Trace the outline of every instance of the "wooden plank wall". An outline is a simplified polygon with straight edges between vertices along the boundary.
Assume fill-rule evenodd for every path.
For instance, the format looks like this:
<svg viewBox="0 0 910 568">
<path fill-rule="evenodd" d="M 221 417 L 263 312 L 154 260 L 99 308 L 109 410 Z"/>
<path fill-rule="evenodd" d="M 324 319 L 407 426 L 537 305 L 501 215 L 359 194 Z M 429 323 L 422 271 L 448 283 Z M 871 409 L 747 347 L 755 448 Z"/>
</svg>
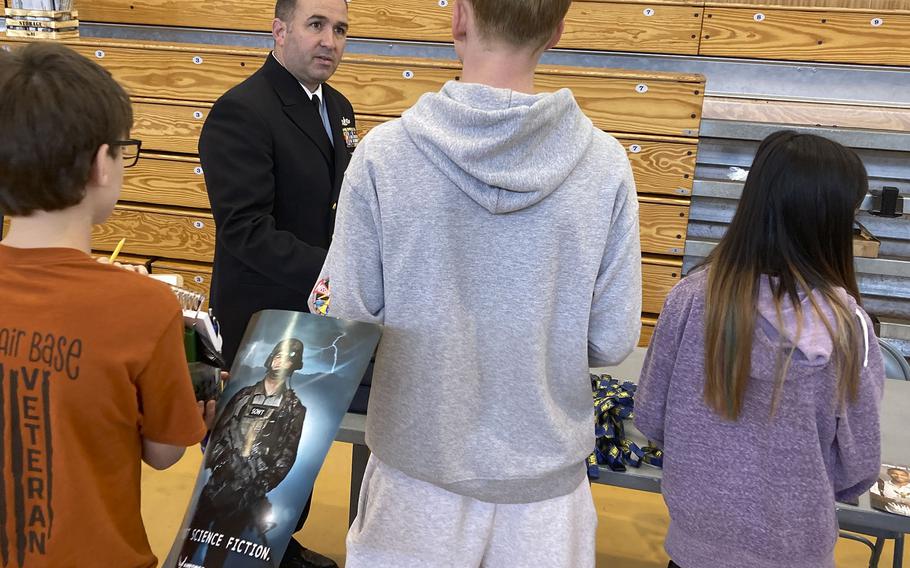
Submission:
<svg viewBox="0 0 910 568">
<path fill-rule="evenodd" d="M 261 66 L 264 50 L 95 40 L 68 42 L 79 51 L 107 67 L 132 94 L 135 113 L 134 135 L 144 141 L 142 161 L 126 175 L 121 205 L 107 226 L 95 232 L 98 249 L 110 248 L 123 232 L 131 233 L 127 253 L 149 256 L 152 266 L 179 272 L 200 291 L 208 286 L 214 232 L 196 148 L 201 127 L 215 99 Z M 906 0 L 576 0 L 571 7 L 559 48 L 910 66 L 910 11 Z M 544 91 L 569 86 L 596 125 L 614 135 L 625 146 L 634 169 L 640 200 L 646 336 L 668 290 L 679 278 L 696 157 L 698 126 L 702 117 L 704 85 L 700 78 L 603 70 L 547 68 L 538 73 L 537 86 Z M 362 134 L 380 122 L 396 117 L 426 91 L 433 91 L 459 74 L 458 63 L 348 56 L 331 82 L 352 100 Z M 228 0 L 218 3 L 202 0 L 75 0 L 82 21 L 235 30 L 268 31 L 273 14 L 274 0 Z M 357 1 L 350 4 L 351 37 L 449 42 L 452 0 Z M 744 112 L 741 102 L 711 101 L 710 113 Z M 883 119 L 869 108 L 862 119 L 870 123 L 894 122 L 893 112 Z M 776 110 L 790 115 L 808 110 L 789 108 Z"/>
<path fill-rule="evenodd" d="M 558 48 L 610 51 L 765 58 L 773 59 L 910 66 L 910 6 L 906 0 L 681 0 L 575 0 L 567 16 L 565 32 Z M 82 21 L 147 24 L 257 31 L 269 31 L 273 15 L 274 0 L 228 0 L 216 3 L 206 0 L 75 0 Z M 394 2 L 359 0 L 350 4 L 351 37 L 446 42 L 451 42 L 451 11 L 455 0 L 398 0 Z"/>
<path fill-rule="evenodd" d="M 79 52 L 105 66 L 133 97 L 135 116 L 133 135 L 143 140 L 143 155 L 136 167 L 127 170 L 121 200 L 107 224 L 95 228 L 93 249 L 110 251 L 123 236 L 127 236 L 124 253 L 151 259 L 152 269 L 182 273 L 188 286 L 204 291 L 210 280 L 210 264 L 214 250 L 214 225 L 208 206 L 202 169 L 196 153 L 199 133 L 214 99 L 257 69 L 267 52 L 261 50 L 84 39 L 65 42 Z M 704 78 L 694 75 L 557 67 L 542 67 L 535 81 L 541 91 L 570 87 L 585 112 L 597 126 L 614 134 L 627 150 L 638 184 L 645 283 L 644 302 L 645 317 L 653 318 L 660 310 L 664 298 L 680 276 L 704 92 Z M 376 124 L 399 116 L 425 92 L 438 90 L 446 81 L 457 79 L 461 68 L 456 62 L 353 56 L 346 57 L 331 83 L 350 97 L 363 133 Z M 22 42 L 9 39 L 0 43 L 11 47 Z"/>
<path fill-rule="evenodd" d="M 702 117 L 707 118 L 767 123 L 850 128 L 903 132 L 910 132 L 910 108 L 882 107 L 863 105 L 835 104 L 822 104 L 813 102 L 769 100 L 752 100 L 735 98 L 712 97 L 706 98 Z"/>
<path fill-rule="evenodd" d="M 891 11 L 908 10 L 908 4 L 906 0 L 759 0 L 710 0 L 711 4 L 719 5 L 723 4 L 728 5 L 748 6 L 755 5 L 773 6 L 793 8 L 839 8 L 857 10 L 886 10 Z"/>
<path fill-rule="evenodd" d="M 661 0 L 645 5 L 640 2 L 594 0 L 574 2 L 567 17 L 565 35 L 559 47 L 622 51 L 634 45 L 636 51 L 696 54 L 702 9 L 697 2 L 686 0 Z M 167 25 L 257 31 L 270 31 L 274 5 L 274 0 L 250 0 L 215 3 L 208 0 L 139 0 L 128 2 L 117 0 L 76 0 L 83 21 Z M 348 6 L 352 37 L 451 42 L 451 12 L 455 0 L 397 0 L 393 2 L 354 1 Z"/>
<path fill-rule="evenodd" d="M 910 59 L 910 15 L 896 15 L 878 12 L 818 10 L 801 10 L 785 8 L 745 8 L 715 6 L 706 8 L 700 51 L 701 55 L 792 60 L 807 59 L 811 61 L 893 65 L 909 65 Z"/>
<path fill-rule="evenodd" d="M 654 3 L 575 0 L 567 14 L 564 35 L 557 47 L 565 48 L 617 51 L 627 51 L 634 45 L 634 51 L 660 53 L 697 54 L 698 36 L 703 9 L 695 3 L 683 1 Z M 352 2 L 349 7 L 349 18 L 355 25 L 352 34 L 356 37 L 451 42 L 451 13 L 453 1 L 401 0 L 394 3 Z"/>
</svg>

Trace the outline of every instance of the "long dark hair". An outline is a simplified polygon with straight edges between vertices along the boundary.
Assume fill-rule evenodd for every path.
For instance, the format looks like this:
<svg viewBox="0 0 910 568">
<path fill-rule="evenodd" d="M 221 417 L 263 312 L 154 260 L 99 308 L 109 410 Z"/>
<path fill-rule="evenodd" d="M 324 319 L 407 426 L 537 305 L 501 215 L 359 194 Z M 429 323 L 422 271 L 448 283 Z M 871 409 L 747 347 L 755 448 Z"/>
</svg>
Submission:
<svg viewBox="0 0 910 568">
<path fill-rule="evenodd" d="M 706 262 L 708 273 L 705 341 L 705 402 L 721 415 L 735 421 L 739 416 L 749 378 L 760 278 L 770 276 L 778 320 L 782 326 L 781 301 L 788 297 L 797 312 L 797 337 L 801 332 L 799 290 L 807 294 L 813 309 L 824 323 L 834 343 L 833 359 L 838 373 L 838 401 L 856 400 L 861 360 L 854 349 L 860 337 L 859 324 L 835 289 L 842 288 L 859 303 L 860 299 L 853 265 L 852 228 L 856 210 L 869 189 L 866 170 L 856 153 L 838 143 L 819 136 L 783 131 L 769 135 L 760 145 L 747 178 L 737 210 L 728 231 Z M 793 353 L 791 348 L 784 364 L 779 356 L 772 415 Z M 835 320 L 830 322 L 814 299 L 813 290 L 829 304 Z"/>
</svg>

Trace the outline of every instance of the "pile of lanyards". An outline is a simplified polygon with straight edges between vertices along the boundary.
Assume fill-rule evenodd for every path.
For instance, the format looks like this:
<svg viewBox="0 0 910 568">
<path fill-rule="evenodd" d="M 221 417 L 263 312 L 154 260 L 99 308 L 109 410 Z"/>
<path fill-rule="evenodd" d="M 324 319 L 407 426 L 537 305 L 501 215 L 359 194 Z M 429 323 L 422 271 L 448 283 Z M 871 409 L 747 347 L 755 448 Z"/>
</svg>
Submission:
<svg viewBox="0 0 910 568">
<path fill-rule="evenodd" d="M 591 375 L 595 414 L 595 433 L 596 437 L 595 450 L 587 459 L 589 477 L 596 479 L 599 477 L 599 465 L 605 465 L 614 471 L 625 471 L 627 466 L 638 468 L 642 462 L 658 467 L 662 467 L 663 453 L 661 449 L 649 445 L 641 448 L 625 436 L 623 420 L 633 418 L 634 396 L 637 385 L 629 381 L 621 382 L 607 374 L 597 375 Z"/>
</svg>

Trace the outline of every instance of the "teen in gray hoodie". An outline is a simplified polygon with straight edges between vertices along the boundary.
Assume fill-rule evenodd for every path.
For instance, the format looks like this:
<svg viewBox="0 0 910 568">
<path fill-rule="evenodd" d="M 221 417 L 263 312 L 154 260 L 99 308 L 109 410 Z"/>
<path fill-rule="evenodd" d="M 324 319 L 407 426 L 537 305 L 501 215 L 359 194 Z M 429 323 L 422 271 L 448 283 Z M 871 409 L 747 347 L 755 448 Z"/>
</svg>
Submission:
<svg viewBox="0 0 910 568">
<path fill-rule="evenodd" d="M 591 124 L 568 90 L 532 95 L 534 67 L 545 48 L 557 42 L 569 0 L 474 0 L 456 3 L 453 30 L 464 68 L 461 82 L 448 82 L 440 92 L 425 95 L 402 118 L 374 128 L 355 151 L 342 188 L 334 238 L 317 288 L 328 291 L 328 316 L 384 323 L 385 329 L 377 354 L 365 437 L 374 457 L 366 473 L 358 518 L 348 538 L 348 566 L 497 566 L 497 557 L 514 565 L 593 566 L 595 517 L 583 464 L 594 442 L 588 366 L 620 363 L 637 343 L 640 329 L 641 283 L 637 201 L 630 166 L 620 143 Z M 495 29 L 510 29 L 522 37 L 497 37 Z"/>
</svg>

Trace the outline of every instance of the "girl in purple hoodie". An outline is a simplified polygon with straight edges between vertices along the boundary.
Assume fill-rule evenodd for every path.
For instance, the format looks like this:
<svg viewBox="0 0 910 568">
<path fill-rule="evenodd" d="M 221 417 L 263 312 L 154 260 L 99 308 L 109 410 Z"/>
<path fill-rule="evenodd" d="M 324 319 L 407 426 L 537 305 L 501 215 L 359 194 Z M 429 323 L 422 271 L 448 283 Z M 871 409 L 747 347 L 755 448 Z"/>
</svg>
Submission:
<svg viewBox="0 0 910 568">
<path fill-rule="evenodd" d="M 871 322 L 862 308 L 853 266 L 852 231 L 855 212 L 869 188 L 865 169 L 856 153 L 826 138 L 786 131 L 770 135 L 760 144 L 732 224 L 703 267 L 680 282 L 667 298 L 647 354 L 635 402 L 635 424 L 645 435 L 665 448 L 662 490 L 671 518 L 665 546 L 674 568 L 834 568 L 833 550 L 838 534 L 834 502 L 852 500 L 871 488 L 880 467 L 879 408 L 884 378 L 883 363 Z"/>
</svg>

